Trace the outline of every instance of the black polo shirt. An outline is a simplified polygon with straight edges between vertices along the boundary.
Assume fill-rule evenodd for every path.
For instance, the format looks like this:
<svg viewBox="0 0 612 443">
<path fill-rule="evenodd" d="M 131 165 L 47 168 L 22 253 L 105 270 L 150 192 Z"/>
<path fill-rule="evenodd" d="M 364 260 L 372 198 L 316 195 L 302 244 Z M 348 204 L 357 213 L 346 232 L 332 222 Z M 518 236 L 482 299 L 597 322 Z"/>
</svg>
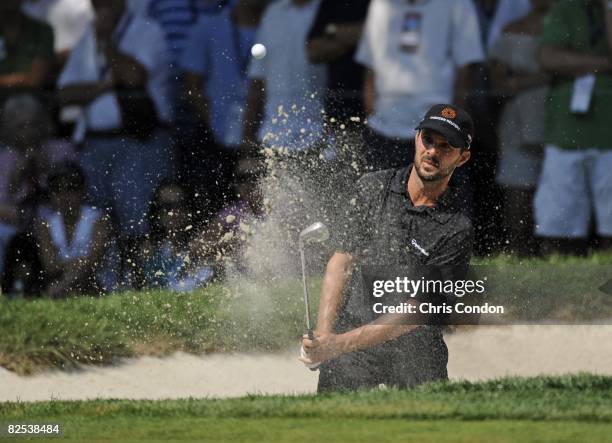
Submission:
<svg viewBox="0 0 612 443">
<path fill-rule="evenodd" d="M 360 261 L 370 264 L 389 265 L 440 265 L 468 263 L 471 256 L 473 241 L 473 229 L 471 221 L 461 210 L 466 205 L 456 188 L 449 186 L 434 207 L 424 206 L 414 206 L 407 191 L 407 182 L 413 165 L 404 168 L 382 171 L 364 175 L 357 183 L 355 196 L 348 202 L 345 221 L 337 232 L 336 249 L 353 255 Z"/>
<path fill-rule="evenodd" d="M 348 202 L 343 225 L 335 230 L 335 250 L 350 254 L 357 259 L 357 269 L 347 287 L 348 302 L 345 306 L 353 317 L 358 317 L 361 323 L 371 320 L 366 308 L 368 304 L 364 297 L 361 270 L 367 267 L 397 267 L 410 268 L 452 265 L 466 270 L 472 253 L 473 229 L 470 219 L 461 211 L 466 206 L 457 190 L 449 186 L 434 207 L 414 206 L 407 191 L 407 184 L 412 165 L 404 168 L 382 171 L 364 175 L 357 183 L 355 196 Z"/>
</svg>

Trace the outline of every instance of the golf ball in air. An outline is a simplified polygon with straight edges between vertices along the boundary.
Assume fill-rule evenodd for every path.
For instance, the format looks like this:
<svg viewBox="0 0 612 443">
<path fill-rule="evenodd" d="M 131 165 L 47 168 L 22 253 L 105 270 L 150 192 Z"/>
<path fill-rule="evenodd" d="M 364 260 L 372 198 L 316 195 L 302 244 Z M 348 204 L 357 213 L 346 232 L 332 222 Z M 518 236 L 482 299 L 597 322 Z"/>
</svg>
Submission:
<svg viewBox="0 0 612 443">
<path fill-rule="evenodd" d="M 258 43 L 254 45 L 253 45 L 251 49 L 251 53 L 254 58 L 258 59 L 262 59 L 266 56 L 267 52 L 267 51 L 266 47 L 262 44 Z"/>
</svg>

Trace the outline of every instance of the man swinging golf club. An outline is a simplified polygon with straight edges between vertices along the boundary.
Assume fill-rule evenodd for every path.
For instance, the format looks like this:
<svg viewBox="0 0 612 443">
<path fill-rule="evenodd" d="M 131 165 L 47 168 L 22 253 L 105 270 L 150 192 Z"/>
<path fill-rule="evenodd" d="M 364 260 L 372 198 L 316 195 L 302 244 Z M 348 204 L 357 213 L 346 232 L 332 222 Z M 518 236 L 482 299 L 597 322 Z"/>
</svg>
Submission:
<svg viewBox="0 0 612 443">
<path fill-rule="evenodd" d="M 382 384 L 404 388 L 434 380 L 447 379 L 448 353 L 440 325 L 408 325 L 404 314 L 385 314 L 374 321 L 365 313 L 359 275 L 364 266 L 419 266 L 467 265 L 471 256 L 473 233 L 471 221 L 460 210 L 466 206 L 457 188 L 448 185 L 454 170 L 469 161 L 474 128 L 473 121 L 466 111 L 453 105 L 442 104 L 431 107 L 416 129 L 414 163 L 404 168 L 376 172 L 364 175 L 356 184 L 356 195 L 351 201 L 342 232 L 334 233 L 336 251 L 328 262 L 322 286 L 317 325 L 312 338 L 304 335 L 301 361 L 310 367 L 320 364 L 318 392 L 376 387 Z"/>
</svg>

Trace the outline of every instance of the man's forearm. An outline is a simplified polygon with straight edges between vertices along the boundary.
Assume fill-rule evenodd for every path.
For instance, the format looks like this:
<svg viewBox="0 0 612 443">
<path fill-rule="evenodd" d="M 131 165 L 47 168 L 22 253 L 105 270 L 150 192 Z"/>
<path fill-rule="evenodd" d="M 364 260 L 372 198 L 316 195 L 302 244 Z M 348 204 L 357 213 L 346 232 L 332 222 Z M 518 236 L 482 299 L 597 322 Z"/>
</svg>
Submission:
<svg viewBox="0 0 612 443">
<path fill-rule="evenodd" d="M 338 336 L 338 340 L 341 353 L 346 353 L 368 348 L 392 340 L 417 328 L 417 325 L 387 324 L 367 324 Z"/>
<path fill-rule="evenodd" d="M 363 24 L 359 22 L 338 25 L 337 34 L 337 39 L 344 43 L 347 47 L 353 48 L 357 46 L 361 37 L 363 29 Z"/>
<path fill-rule="evenodd" d="M 34 78 L 28 73 L 16 72 L 0 76 L 0 88 L 30 88 L 39 86 Z"/>
<path fill-rule="evenodd" d="M 350 53 L 356 46 L 359 40 L 362 30 L 362 23 L 353 23 L 351 24 L 338 25 L 334 34 L 327 34 L 311 39 L 307 44 L 307 52 L 310 63 L 328 63 L 333 61 L 346 54 Z"/>
<path fill-rule="evenodd" d="M 343 253 L 335 253 L 330 259 L 327 265 L 323 281 L 317 321 L 317 332 L 324 333 L 331 333 L 335 325 L 339 309 L 342 302 L 343 291 L 346 284 L 352 273 L 354 263 L 352 257 Z"/>
<path fill-rule="evenodd" d="M 48 69 L 48 63 L 41 59 L 36 59 L 31 63 L 30 70 L 26 72 L 16 72 L 3 75 L 0 76 L 0 88 L 38 88 L 41 86 L 47 75 Z"/>
<path fill-rule="evenodd" d="M 309 61 L 314 64 L 321 63 L 328 63 L 333 61 L 344 55 L 347 51 L 347 49 L 340 41 L 324 37 L 313 39 L 307 43 L 307 53 Z"/>
<path fill-rule="evenodd" d="M 367 69 L 365 74 L 364 85 L 364 109 L 367 116 L 372 115 L 375 110 L 376 93 L 375 86 L 375 74 L 373 70 Z"/>
<path fill-rule="evenodd" d="M 116 46 L 111 44 L 106 47 L 105 53 L 111 69 L 114 78 L 116 82 L 123 86 L 133 88 L 146 86 L 147 76 L 147 72 L 140 62 L 131 56 L 121 52 Z"/>
<path fill-rule="evenodd" d="M 97 82 L 99 83 L 83 83 L 66 86 L 59 89 L 58 94 L 58 99 L 61 105 L 80 105 L 82 106 L 87 105 L 93 101 L 101 95 L 113 90 L 112 85 L 109 83 Z"/>
<path fill-rule="evenodd" d="M 612 72 L 612 63 L 609 57 L 575 52 L 551 47 L 544 47 L 540 52 L 539 58 L 542 69 L 552 74 L 563 75 L 570 77 L 594 73 L 607 73 Z"/>
<path fill-rule="evenodd" d="M 497 95 L 508 97 L 513 96 L 526 89 L 535 87 L 547 84 L 550 80 L 550 76 L 547 73 L 539 72 L 533 74 L 515 75 L 510 74 L 498 75 L 492 69 L 491 74 L 493 87 L 492 91 Z"/>
<path fill-rule="evenodd" d="M 404 324 L 409 319 L 403 314 L 388 314 L 375 321 L 342 334 L 335 334 L 317 329 L 314 340 L 310 340 L 307 336 L 304 336 L 303 345 L 307 355 L 299 359 L 308 364 L 324 361 L 337 357 L 341 355 L 372 347 L 394 339 L 415 330 L 419 325 Z"/>
</svg>

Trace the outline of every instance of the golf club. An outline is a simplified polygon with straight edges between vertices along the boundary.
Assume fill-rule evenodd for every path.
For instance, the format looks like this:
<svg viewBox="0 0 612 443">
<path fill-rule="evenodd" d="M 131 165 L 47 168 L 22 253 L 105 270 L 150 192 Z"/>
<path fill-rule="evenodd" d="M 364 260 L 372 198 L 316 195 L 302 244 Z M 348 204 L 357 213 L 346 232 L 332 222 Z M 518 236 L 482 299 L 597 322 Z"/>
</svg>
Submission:
<svg viewBox="0 0 612 443">
<path fill-rule="evenodd" d="M 306 268 L 304 248 L 309 243 L 318 242 L 318 243 L 326 241 L 329 237 L 329 231 L 326 225 L 321 222 L 316 222 L 300 232 L 299 239 L 299 247 L 301 263 L 303 288 L 307 334 L 310 340 L 314 339 L 310 310 L 309 296 L 306 278 Z M 307 365 L 313 371 L 317 369 L 319 364 Z M 301 351 L 301 355 L 304 357 L 308 355 L 302 346 Z"/>
</svg>

